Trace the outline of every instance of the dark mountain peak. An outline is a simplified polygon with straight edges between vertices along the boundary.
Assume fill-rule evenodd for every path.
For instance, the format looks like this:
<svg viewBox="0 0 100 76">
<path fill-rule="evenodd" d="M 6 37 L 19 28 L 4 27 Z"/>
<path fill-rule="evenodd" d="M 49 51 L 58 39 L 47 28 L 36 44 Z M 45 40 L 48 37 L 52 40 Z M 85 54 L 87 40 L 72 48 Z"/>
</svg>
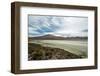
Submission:
<svg viewBox="0 0 100 76">
<path fill-rule="evenodd" d="M 41 38 L 46 38 L 48 39 L 53 38 L 51 39 L 56 38 L 60 38 L 58 37 L 62 38 L 60 36 L 56 36 L 51 34 L 45 34 L 47 35 L 39 36 Z"/>
<path fill-rule="evenodd" d="M 66 37 L 58 36 L 50 34 L 46 34 L 46 35 L 35 37 L 30 37 L 29 39 L 33 40 L 31 39 L 35 40 L 33 39 L 42 40 L 40 39 L 46 40 L 44 39 L 51 40 L 68 40 L 66 39 L 71 40 L 76 40 L 83 39 L 87 39 L 87 37 Z"/>
<path fill-rule="evenodd" d="M 46 36 L 55 36 L 51 34 L 45 34 L 47 35 L 43 35 Z"/>
<path fill-rule="evenodd" d="M 64 39 L 64 37 L 52 35 L 53 34 L 47 34 L 45 35 L 36 37 L 32 37 L 32 39 L 55 39 L 53 40 L 60 39 Z"/>
</svg>

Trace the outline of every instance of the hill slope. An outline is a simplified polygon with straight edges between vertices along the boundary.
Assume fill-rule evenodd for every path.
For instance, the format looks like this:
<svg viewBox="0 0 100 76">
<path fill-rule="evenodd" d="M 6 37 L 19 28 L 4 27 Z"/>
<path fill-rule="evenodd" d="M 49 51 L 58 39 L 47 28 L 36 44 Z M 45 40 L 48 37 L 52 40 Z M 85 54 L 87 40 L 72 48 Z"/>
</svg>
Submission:
<svg viewBox="0 0 100 76">
<path fill-rule="evenodd" d="M 72 39 L 77 40 L 83 39 L 81 40 L 85 39 L 89 39 L 86 37 L 67 37 L 57 36 L 49 34 L 45 35 L 36 37 L 29 37 L 29 40 L 74 40 Z"/>
<path fill-rule="evenodd" d="M 57 48 L 45 47 L 39 44 L 31 43 L 27 44 L 29 45 L 28 48 L 28 58 L 29 62 L 31 60 L 44 60 L 57 59 L 74 59 L 81 58 L 81 56 L 79 56 L 64 50 L 64 49 Z"/>
</svg>

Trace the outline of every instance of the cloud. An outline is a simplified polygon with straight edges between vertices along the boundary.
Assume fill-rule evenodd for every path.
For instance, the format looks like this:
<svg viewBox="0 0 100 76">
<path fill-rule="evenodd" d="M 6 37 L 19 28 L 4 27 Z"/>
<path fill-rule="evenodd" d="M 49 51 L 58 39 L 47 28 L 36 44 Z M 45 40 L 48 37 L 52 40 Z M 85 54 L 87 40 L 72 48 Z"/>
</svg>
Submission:
<svg viewBox="0 0 100 76">
<path fill-rule="evenodd" d="M 41 16 L 31 15 L 28 17 L 29 21 L 28 19 L 29 23 L 28 21 L 29 29 L 29 36 L 38 36 L 47 34 L 51 34 L 59 36 L 63 36 L 67 37 L 72 36 L 87 36 L 87 34 L 84 29 L 87 29 L 88 27 L 88 18 L 86 17 L 65 17 L 51 16 Z M 83 31 L 80 31 L 81 30 Z"/>
</svg>

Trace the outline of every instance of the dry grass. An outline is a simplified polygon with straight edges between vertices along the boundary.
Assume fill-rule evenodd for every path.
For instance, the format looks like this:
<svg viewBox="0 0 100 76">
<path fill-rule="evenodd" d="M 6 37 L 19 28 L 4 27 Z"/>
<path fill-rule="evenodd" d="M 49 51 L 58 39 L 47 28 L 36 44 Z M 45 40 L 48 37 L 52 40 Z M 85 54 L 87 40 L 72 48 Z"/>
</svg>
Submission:
<svg viewBox="0 0 100 76">
<path fill-rule="evenodd" d="M 44 60 L 57 59 L 75 59 L 82 58 L 82 57 L 69 52 L 59 48 L 57 48 L 45 47 L 39 44 L 31 43 L 29 43 L 28 46 L 28 60 Z"/>
</svg>

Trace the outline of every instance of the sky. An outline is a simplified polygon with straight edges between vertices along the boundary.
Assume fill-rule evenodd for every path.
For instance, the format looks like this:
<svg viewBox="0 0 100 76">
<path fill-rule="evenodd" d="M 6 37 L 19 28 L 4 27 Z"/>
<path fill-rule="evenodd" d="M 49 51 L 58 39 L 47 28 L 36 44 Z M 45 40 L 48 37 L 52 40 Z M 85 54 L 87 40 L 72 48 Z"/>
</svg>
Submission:
<svg viewBox="0 0 100 76">
<path fill-rule="evenodd" d="M 28 36 L 30 37 L 34 37 L 46 35 L 48 34 L 56 36 L 69 37 L 86 37 L 88 34 L 88 17 L 82 17 L 66 16 L 51 16 L 35 15 L 29 15 L 28 18 Z"/>
</svg>

